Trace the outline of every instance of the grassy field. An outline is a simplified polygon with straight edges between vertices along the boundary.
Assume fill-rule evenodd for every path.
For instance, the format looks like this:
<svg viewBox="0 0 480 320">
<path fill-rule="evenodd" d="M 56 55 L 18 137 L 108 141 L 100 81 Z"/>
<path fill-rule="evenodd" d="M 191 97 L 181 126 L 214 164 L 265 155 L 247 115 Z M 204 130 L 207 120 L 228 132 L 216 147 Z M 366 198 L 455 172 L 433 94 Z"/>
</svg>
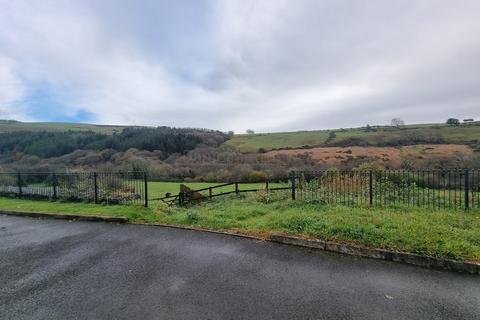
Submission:
<svg viewBox="0 0 480 320">
<path fill-rule="evenodd" d="M 108 206 L 79 203 L 56 203 L 45 201 L 35 201 L 0 198 L 0 208 L 9 210 L 81 213 L 128 217 L 132 222 L 165 223 L 200 227 L 218 230 L 230 230 L 247 234 L 266 236 L 271 233 L 281 233 L 317 239 L 332 240 L 369 246 L 425 254 L 436 257 L 480 262 L 480 211 L 464 212 L 460 211 L 417 209 L 399 207 L 385 208 L 366 208 L 324 205 L 310 202 L 292 201 L 288 199 L 288 193 L 278 192 L 269 195 L 261 193 L 243 194 L 239 196 L 228 196 L 215 199 L 190 208 L 170 207 L 162 204 L 154 203 L 148 208 L 132 206 Z"/>
<path fill-rule="evenodd" d="M 225 183 L 209 182 L 165 182 L 149 181 L 148 186 L 149 198 L 152 199 L 157 198 L 164 197 L 167 192 L 173 195 L 178 194 L 180 190 L 180 184 L 185 184 L 190 188 L 196 190 L 215 186 Z M 265 183 L 243 183 L 239 184 L 239 190 L 254 189 L 261 189 L 265 188 Z M 229 186 L 213 189 L 213 194 L 216 194 L 225 192 L 234 191 L 235 187 L 233 185 Z M 269 186 L 270 188 L 275 187 L 284 187 L 289 185 L 286 183 L 270 183 Z"/>
<path fill-rule="evenodd" d="M 72 123 L 50 122 L 10 122 L 0 121 L 0 133 L 10 132 L 25 131 L 66 131 L 70 130 L 75 131 L 92 131 L 107 134 L 119 133 L 128 126 L 100 125 L 77 123 Z"/>
<path fill-rule="evenodd" d="M 329 135 L 328 131 L 299 131 L 297 132 L 291 132 L 269 133 L 245 135 L 234 135 L 232 139 L 228 140 L 225 144 L 233 146 L 244 152 L 256 152 L 261 148 L 267 151 L 272 149 L 292 147 L 293 148 L 305 146 L 318 145 L 323 144 Z"/>
<path fill-rule="evenodd" d="M 441 124 L 409 125 L 396 128 L 387 126 L 375 128 L 376 131 L 368 131 L 364 128 L 338 129 L 330 130 L 287 132 L 243 135 L 234 135 L 232 139 L 228 140 L 226 144 L 233 146 L 244 152 L 257 152 L 260 148 L 266 151 L 281 148 L 296 148 L 308 146 L 325 146 L 331 130 L 335 132 L 335 138 L 329 140 L 328 144 L 339 144 L 348 139 L 360 139 L 365 143 L 375 145 L 381 142 L 395 141 L 402 136 L 415 135 L 421 135 L 427 137 L 441 135 L 444 139 L 446 143 L 466 143 L 474 140 L 480 138 L 480 123 L 473 123 L 468 125 L 452 126 Z"/>
</svg>

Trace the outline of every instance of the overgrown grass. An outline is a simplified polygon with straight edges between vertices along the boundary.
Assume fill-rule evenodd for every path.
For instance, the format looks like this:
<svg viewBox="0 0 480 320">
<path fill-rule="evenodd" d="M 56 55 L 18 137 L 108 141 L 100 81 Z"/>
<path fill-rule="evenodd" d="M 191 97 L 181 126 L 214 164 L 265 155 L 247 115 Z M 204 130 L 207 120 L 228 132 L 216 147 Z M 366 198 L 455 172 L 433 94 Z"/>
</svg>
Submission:
<svg viewBox="0 0 480 320">
<path fill-rule="evenodd" d="M 218 198 L 189 208 L 169 207 L 165 205 L 156 205 L 149 208 L 121 206 L 106 206 L 78 203 L 57 203 L 0 198 L 0 208 L 12 210 L 62 212 L 126 216 L 136 222 L 157 222 L 181 225 L 186 225 L 219 230 L 234 230 L 239 232 L 262 235 L 277 232 L 311 238 L 337 241 L 430 255 L 436 257 L 480 262 L 480 211 L 457 211 L 407 208 L 403 207 L 379 208 L 335 206 L 312 202 L 290 201 L 286 193 L 278 192 L 270 194 L 261 193 Z"/>
</svg>

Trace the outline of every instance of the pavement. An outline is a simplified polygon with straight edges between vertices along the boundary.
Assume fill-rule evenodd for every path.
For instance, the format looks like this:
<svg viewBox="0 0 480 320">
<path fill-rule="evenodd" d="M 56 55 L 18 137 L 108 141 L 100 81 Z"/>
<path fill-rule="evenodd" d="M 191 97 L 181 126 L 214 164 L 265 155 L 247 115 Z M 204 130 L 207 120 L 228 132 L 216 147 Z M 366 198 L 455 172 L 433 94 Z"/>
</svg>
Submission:
<svg viewBox="0 0 480 320">
<path fill-rule="evenodd" d="M 359 258 L 225 235 L 149 226 L 67 221 L 6 216 L 0 216 L 0 319 L 265 319 L 480 319 L 480 276 L 427 269 L 390 262 Z"/>
</svg>

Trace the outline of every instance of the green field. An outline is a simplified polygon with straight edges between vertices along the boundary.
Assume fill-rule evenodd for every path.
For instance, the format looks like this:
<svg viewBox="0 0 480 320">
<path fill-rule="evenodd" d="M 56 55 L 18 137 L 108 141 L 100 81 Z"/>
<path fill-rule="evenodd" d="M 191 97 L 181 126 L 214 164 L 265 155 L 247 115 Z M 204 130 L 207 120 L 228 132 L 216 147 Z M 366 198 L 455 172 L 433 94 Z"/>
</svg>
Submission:
<svg viewBox="0 0 480 320">
<path fill-rule="evenodd" d="M 138 206 L 100 205 L 80 203 L 68 203 L 0 198 L 0 208 L 6 210 L 75 213 L 88 215 L 97 214 L 111 216 L 126 216 L 133 222 L 163 223 L 192 226 L 217 230 L 227 230 L 260 236 L 267 236 L 272 233 L 282 233 L 316 239 L 331 240 L 368 246 L 424 254 L 435 257 L 480 262 L 480 211 L 456 211 L 398 207 L 378 208 L 337 206 L 290 200 L 287 192 L 255 193 L 220 197 L 189 208 L 182 208 L 153 202 L 149 208 Z"/>
<path fill-rule="evenodd" d="M 178 194 L 180 190 L 180 184 L 185 184 L 190 188 L 196 190 L 215 186 L 225 183 L 213 182 L 164 182 L 150 181 L 148 184 L 148 188 L 149 198 L 152 199 L 164 197 L 166 193 L 170 193 L 173 195 Z M 261 189 L 265 188 L 265 183 L 239 183 L 239 190 L 254 189 Z M 235 189 L 233 185 L 227 186 L 213 189 L 213 194 L 234 191 Z M 288 183 L 270 183 L 269 186 L 270 188 L 275 187 L 283 187 L 288 186 Z"/>
<path fill-rule="evenodd" d="M 445 143 L 468 143 L 480 139 L 480 123 L 476 122 L 467 125 L 451 126 L 443 124 L 408 125 L 400 127 L 391 127 L 385 126 L 372 128 L 374 131 L 368 131 L 364 128 L 339 129 L 311 131 L 285 132 L 273 133 L 251 134 L 234 135 L 232 139 L 228 140 L 225 144 L 233 146 L 244 152 L 257 152 L 260 148 L 266 151 L 281 148 L 297 148 L 309 146 L 325 146 L 331 130 L 335 132 L 335 138 L 328 141 L 328 145 L 340 145 L 344 141 L 350 139 L 361 139 L 357 144 L 381 145 L 390 143 L 394 146 L 400 138 L 407 136 L 414 137 L 414 136 L 431 137 L 439 136 L 443 137 Z"/>
<path fill-rule="evenodd" d="M 128 126 L 101 125 L 78 123 L 47 122 L 16 122 L 0 121 L 0 133 L 10 132 L 25 131 L 66 131 L 70 130 L 75 131 L 92 131 L 107 134 L 119 133 Z"/>
</svg>

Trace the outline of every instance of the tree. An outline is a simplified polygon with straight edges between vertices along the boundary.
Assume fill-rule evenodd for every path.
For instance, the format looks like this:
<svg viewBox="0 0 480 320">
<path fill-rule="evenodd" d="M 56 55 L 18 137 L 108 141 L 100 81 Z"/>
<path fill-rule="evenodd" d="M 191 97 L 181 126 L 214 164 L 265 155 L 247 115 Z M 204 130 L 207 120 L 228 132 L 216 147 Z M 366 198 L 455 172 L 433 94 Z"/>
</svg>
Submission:
<svg viewBox="0 0 480 320">
<path fill-rule="evenodd" d="M 448 120 L 447 118 L 446 124 L 451 125 L 459 125 L 460 123 L 459 119 L 453 118 L 449 118 Z"/>
<path fill-rule="evenodd" d="M 391 126 L 395 126 L 396 127 L 405 125 L 404 121 L 402 119 L 398 118 L 393 118 L 391 121 Z"/>
<path fill-rule="evenodd" d="M 255 134 L 255 132 L 253 130 L 249 129 L 247 129 L 246 132 L 248 134 Z"/>
</svg>

